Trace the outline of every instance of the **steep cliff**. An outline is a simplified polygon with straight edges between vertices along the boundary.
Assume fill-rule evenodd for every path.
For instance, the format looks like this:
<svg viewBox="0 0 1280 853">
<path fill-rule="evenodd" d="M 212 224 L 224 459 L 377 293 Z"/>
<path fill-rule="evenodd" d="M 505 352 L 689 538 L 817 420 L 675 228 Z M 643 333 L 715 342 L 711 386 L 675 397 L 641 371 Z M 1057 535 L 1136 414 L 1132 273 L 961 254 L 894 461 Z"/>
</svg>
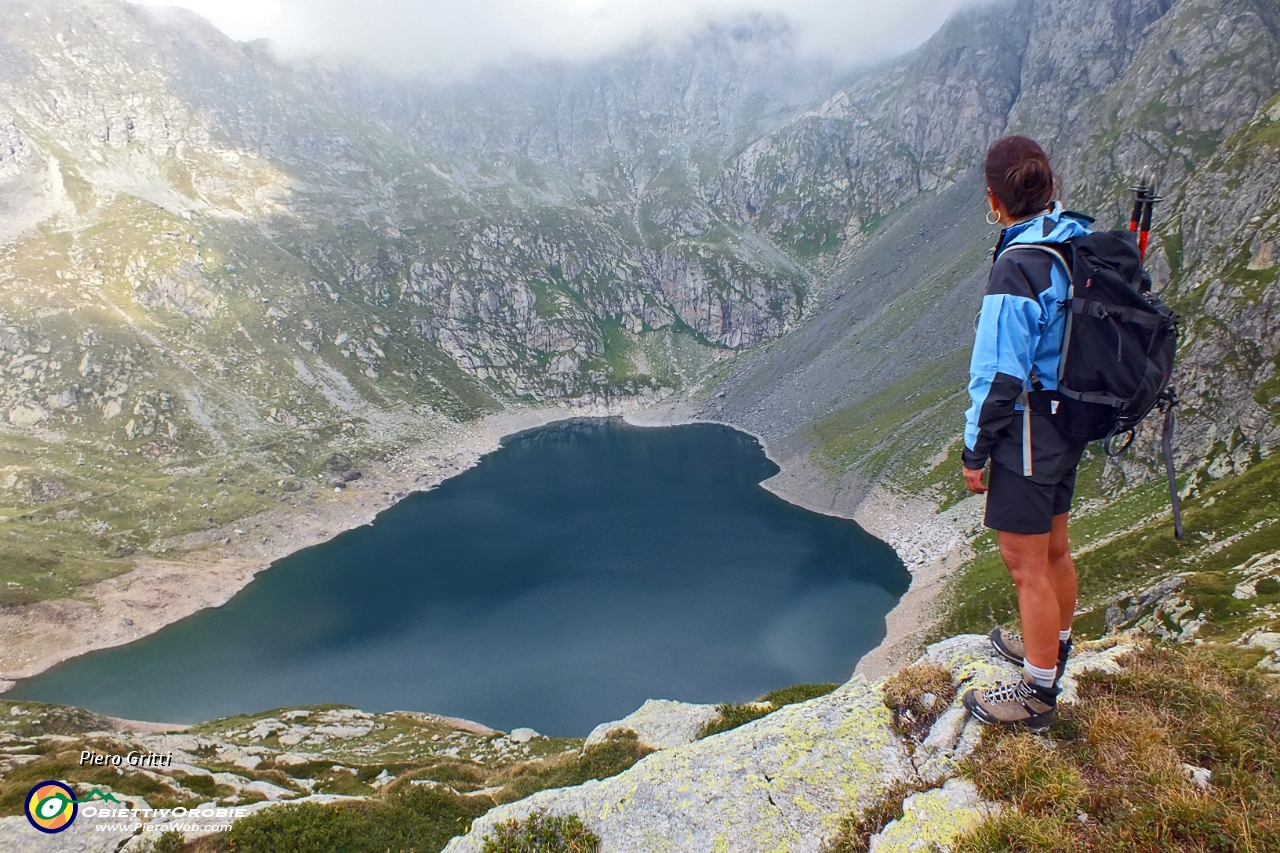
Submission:
<svg viewBox="0 0 1280 853">
<path fill-rule="evenodd" d="M 555 65 L 499 70 L 452 87 L 398 83 L 359 70 L 285 65 L 262 44 L 237 45 L 191 14 L 88 1 L 6 5 L 0 13 L 0 130 L 7 144 L 0 160 L 0 424 L 0 516 L 11 519 L 0 602 L 13 603 L 66 594 L 75 586 L 128 568 L 130 552 L 166 552 L 192 534 L 213 531 L 268 508 L 320 499 L 330 478 L 324 460 L 336 451 L 362 465 L 417 439 L 511 404 L 551 402 L 598 409 L 659 399 L 696 382 L 710 365 L 795 326 L 814 278 L 808 268 L 703 198 L 725 156 L 820 95 L 826 71 L 796 59 L 786 30 L 764 21 L 707 30 L 679 44 L 648 46 L 591 66 Z"/>
</svg>

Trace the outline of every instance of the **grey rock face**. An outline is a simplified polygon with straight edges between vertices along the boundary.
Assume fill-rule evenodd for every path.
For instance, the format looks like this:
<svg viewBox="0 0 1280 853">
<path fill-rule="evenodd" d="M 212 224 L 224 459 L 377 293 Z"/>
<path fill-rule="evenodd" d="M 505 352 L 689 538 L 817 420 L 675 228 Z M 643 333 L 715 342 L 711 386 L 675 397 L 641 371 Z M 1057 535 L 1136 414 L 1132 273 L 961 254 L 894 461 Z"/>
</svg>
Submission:
<svg viewBox="0 0 1280 853">
<path fill-rule="evenodd" d="M 469 835 L 451 842 L 448 852 L 480 851 L 484 834 L 503 821 L 541 808 L 556 814 L 577 813 L 602 839 L 601 851 L 742 851 L 782 849 L 818 851 L 818 839 L 832 835 L 842 814 L 855 805 L 868 803 L 884 788 L 911 775 L 912 768 L 904 747 L 888 727 L 889 714 L 876 690 L 859 677 L 827 697 L 780 709 L 762 720 L 704 740 L 655 753 L 622 775 L 574 788 L 545 792 L 494 810 L 478 820 Z"/>
<path fill-rule="evenodd" d="M 109 0 L 60 0 L 27 17 L 20 3 L 0 14 L 9 49 L 0 69 L 0 239 L 33 241 L 11 257 L 49 257 L 39 269 L 0 259 L 0 417 L 28 434 L 57 434 L 170 459 L 211 446 L 233 450 L 339 421 L 366 439 L 409 433 L 425 413 L 460 418 L 522 400 L 658 400 L 692 387 L 733 350 L 750 348 L 702 413 L 750 428 L 784 452 L 804 452 L 813 423 L 967 347 L 985 269 L 979 164 L 987 143 L 1006 131 L 1033 134 L 1050 147 L 1070 204 L 1112 219 L 1123 214 L 1126 184 L 1141 165 L 1160 165 L 1165 195 L 1150 260 L 1158 281 L 1187 317 L 1178 381 L 1187 403 L 1179 461 L 1207 478 L 1241 470 L 1280 440 L 1275 410 L 1277 227 L 1280 22 L 1271 6 L 1237 0 L 1171 3 L 1167 0 L 1016 0 L 960 13 L 919 50 L 881 67 L 844 75 L 797 58 L 786 28 L 766 23 L 706 30 L 666 49 L 642 49 L 584 65 L 498 69 L 448 88 L 396 83 L 351 71 L 289 66 L 256 47 L 233 43 L 192 15 L 162 15 Z M 1151 477 L 1156 433 L 1144 428 L 1126 476 Z M 50 244 L 35 227 L 56 220 L 71 242 Z M 847 486 L 857 492 L 880 472 L 856 471 Z"/>
<path fill-rule="evenodd" d="M 79 819 L 63 832 L 51 835 L 38 832 L 31 827 L 25 816 L 0 817 L 0 848 L 9 853 L 114 853 L 130 840 L 134 833 L 132 827 L 113 831 L 96 831 L 94 823 L 87 819 Z"/>
<path fill-rule="evenodd" d="M 1002 133 L 1027 134 L 1045 143 L 1063 184 L 1066 206 L 1096 214 L 1104 228 L 1127 218 L 1127 188 L 1145 165 L 1160 169 L 1164 196 L 1148 260 L 1159 287 L 1185 317 L 1176 381 L 1185 403 L 1176 449 L 1179 466 L 1213 478 L 1240 471 L 1279 441 L 1274 414 L 1280 399 L 1270 384 L 1280 343 L 1275 334 L 1276 250 L 1280 211 L 1280 148 L 1274 143 L 1280 75 L 1280 22 L 1273 7 L 1227 0 L 1205 4 L 1094 0 L 1083 2 L 1016 2 L 956 17 L 916 54 L 851 80 L 824 107 L 797 118 L 756 144 L 736 163 L 726 193 L 754 212 L 759 228 L 772 228 L 772 203 L 752 195 L 757 185 L 803 193 L 808 232 L 844 229 L 846 265 L 833 271 L 823 305 L 786 336 L 740 364 L 702 410 L 705 415 L 747 425 L 785 453 L 807 452 L 813 423 L 922 370 L 946 372 L 937 355 L 967 349 L 988 266 L 985 251 L 996 235 L 979 222 L 984 209 L 978 169 L 985 146 Z M 961 429 L 958 419 L 949 431 L 887 441 L 842 484 L 855 504 L 865 489 L 924 439 L 947 446 Z M 1121 463 L 1130 483 L 1157 475 L 1158 424 L 1140 429 L 1134 454 Z M 948 386 L 963 389 L 963 364 L 956 363 Z M 860 228 L 886 214 L 888 219 L 867 235 Z M 860 140 L 885 139 L 866 148 Z"/>
<path fill-rule="evenodd" d="M 718 716 L 716 706 L 650 699 L 633 713 L 619 720 L 598 725 L 589 734 L 584 744 L 584 749 L 606 741 L 610 732 L 619 730 L 635 732 L 640 743 L 654 749 L 667 749 L 695 742 L 699 729 Z"/>
<path fill-rule="evenodd" d="M 1018 677 L 1018 670 L 994 652 L 987 637 L 966 634 L 931 646 L 921 660 L 945 666 L 961 689 L 953 705 L 938 718 L 924 743 L 912 754 L 893 729 L 880 685 L 857 676 L 830 695 L 780 709 L 740 728 L 652 754 L 621 775 L 580 786 L 543 792 L 493 810 L 475 822 L 470 833 L 451 842 L 446 853 L 481 851 L 485 835 L 501 823 L 539 811 L 560 815 L 577 814 L 601 839 L 601 853 L 660 851 L 817 851 L 835 834 L 842 816 L 871 804 L 896 782 L 910 782 L 928 789 L 907 799 L 903 818 L 887 826 L 871 849 L 884 852 L 926 849 L 932 843 L 946 849 L 959 833 L 992 810 L 968 783 L 957 779 L 959 764 L 976 746 L 981 728 L 960 704 L 963 691 Z M 1117 671 L 1128 647 L 1119 643 L 1085 648 L 1068 664 L 1062 701 L 1073 702 L 1076 677 L 1087 670 Z"/>
</svg>

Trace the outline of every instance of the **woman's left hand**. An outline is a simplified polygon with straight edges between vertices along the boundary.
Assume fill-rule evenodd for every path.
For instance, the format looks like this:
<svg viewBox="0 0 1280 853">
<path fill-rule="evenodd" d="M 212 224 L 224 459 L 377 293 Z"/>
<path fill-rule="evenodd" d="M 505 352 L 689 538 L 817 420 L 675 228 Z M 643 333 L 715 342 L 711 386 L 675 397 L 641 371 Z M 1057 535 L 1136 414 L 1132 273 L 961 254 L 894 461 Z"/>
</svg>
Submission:
<svg viewBox="0 0 1280 853">
<path fill-rule="evenodd" d="M 963 473 L 966 486 L 969 491 L 975 494 L 983 494 L 988 490 L 982 479 L 986 469 L 972 469 L 965 467 Z"/>
</svg>

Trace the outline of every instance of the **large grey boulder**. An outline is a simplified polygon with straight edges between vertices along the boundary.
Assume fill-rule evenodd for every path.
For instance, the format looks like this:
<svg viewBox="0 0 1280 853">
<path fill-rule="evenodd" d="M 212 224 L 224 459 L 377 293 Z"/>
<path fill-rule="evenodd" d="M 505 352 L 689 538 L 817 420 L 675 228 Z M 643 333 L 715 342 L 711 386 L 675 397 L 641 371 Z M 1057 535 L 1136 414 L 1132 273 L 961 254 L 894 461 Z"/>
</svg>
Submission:
<svg viewBox="0 0 1280 853">
<path fill-rule="evenodd" d="M 485 835 L 507 820 L 523 818 L 533 811 L 578 815 L 602 839 L 600 853 L 751 851 L 780 850 L 818 852 L 822 841 L 836 833 L 842 815 L 872 802 L 893 784 L 915 777 L 905 745 L 890 728 L 890 715 L 876 686 L 859 676 L 829 695 L 781 709 L 751 724 L 695 742 L 652 754 L 621 775 L 576 787 L 542 792 L 494 810 L 476 821 L 469 835 L 451 841 L 446 853 L 480 853 Z"/>
<path fill-rule="evenodd" d="M 666 749 L 692 743 L 703 726 L 719 715 L 715 705 L 694 704 L 668 700 L 650 700 L 646 701 L 638 710 L 620 720 L 600 724 L 594 728 L 585 741 L 584 748 L 588 748 L 604 741 L 610 732 L 621 730 L 635 732 L 641 744 L 657 750 Z"/>
<path fill-rule="evenodd" d="M 540 811 L 556 815 L 577 814 L 601 839 L 600 853 L 700 853 L 704 851 L 816 853 L 837 832 L 841 818 L 878 800 L 894 783 L 905 782 L 922 789 L 905 800 L 903 817 L 887 826 L 872 842 L 875 853 L 949 848 L 958 835 L 996 807 L 958 776 L 961 761 L 976 747 L 982 728 L 961 705 L 962 693 L 1018 677 L 1018 668 L 997 655 L 984 635 L 959 635 L 931 646 L 916 663 L 936 663 L 949 671 L 959 690 L 952 705 L 942 711 L 924 741 L 912 751 L 893 729 L 880 682 L 857 676 L 830 695 L 782 708 L 746 726 L 652 754 L 621 775 L 575 787 L 542 792 L 493 810 L 476 821 L 470 833 L 451 842 L 444 853 L 478 853 L 496 825 Z M 1131 646 L 1115 639 L 1082 645 L 1064 674 L 1062 701 L 1074 701 L 1078 675 L 1089 670 L 1115 671 Z M 688 712 L 655 702 L 652 708 L 598 728 L 593 737 L 626 726 L 629 719 L 643 723 Z"/>
</svg>

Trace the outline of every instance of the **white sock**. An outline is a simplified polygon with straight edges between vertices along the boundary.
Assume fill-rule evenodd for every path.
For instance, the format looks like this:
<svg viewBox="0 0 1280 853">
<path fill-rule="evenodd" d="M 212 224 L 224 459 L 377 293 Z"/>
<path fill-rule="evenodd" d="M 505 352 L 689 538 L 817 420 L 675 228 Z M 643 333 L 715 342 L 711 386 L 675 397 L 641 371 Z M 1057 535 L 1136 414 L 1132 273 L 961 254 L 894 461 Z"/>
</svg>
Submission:
<svg viewBox="0 0 1280 853">
<path fill-rule="evenodd" d="M 1064 644 L 1070 641 L 1072 636 L 1072 631 L 1070 628 L 1059 632 L 1059 637 L 1060 643 Z"/>
<path fill-rule="evenodd" d="M 1041 668 L 1033 665 L 1029 662 L 1024 662 L 1024 672 L 1029 676 L 1031 681 L 1037 685 L 1046 688 L 1051 688 L 1057 675 L 1056 668 Z"/>
</svg>

